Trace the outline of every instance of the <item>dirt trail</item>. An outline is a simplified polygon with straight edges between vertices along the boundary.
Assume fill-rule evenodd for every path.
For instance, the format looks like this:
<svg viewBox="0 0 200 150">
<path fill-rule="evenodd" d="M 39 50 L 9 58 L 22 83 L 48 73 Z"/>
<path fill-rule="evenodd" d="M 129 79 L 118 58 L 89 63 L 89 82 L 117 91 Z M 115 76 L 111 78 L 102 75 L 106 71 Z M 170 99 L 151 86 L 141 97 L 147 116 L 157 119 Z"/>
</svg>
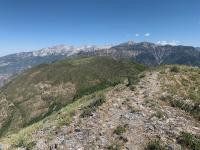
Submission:
<svg viewBox="0 0 200 150">
<path fill-rule="evenodd" d="M 180 146 L 176 144 L 176 138 L 182 130 L 184 131 L 200 133 L 200 125 L 182 111 L 163 104 L 159 99 L 162 93 L 157 72 L 147 73 L 143 79 L 139 82 L 134 91 L 124 85 L 119 85 L 117 86 L 106 94 L 106 102 L 101 106 L 97 110 L 91 117 L 85 118 L 79 118 L 80 111 L 74 118 L 73 122 L 68 126 L 63 126 L 60 132 L 56 134 L 52 140 L 46 142 L 46 148 L 39 141 L 34 149 L 49 149 L 49 145 L 54 145 L 51 149 L 55 149 L 84 150 L 82 149 L 91 150 L 107 149 L 108 146 L 113 146 L 118 144 L 122 145 L 123 149 L 134 150 L 142 150 L 147 143 L 154 138 L 158 138 L 166 144 L 168 145 L 169 149 L 180 149 Z M 123 127 L 127 130 L 119 135 L 115 134 L 114 131 L 119 126 Z"/>
</svg>

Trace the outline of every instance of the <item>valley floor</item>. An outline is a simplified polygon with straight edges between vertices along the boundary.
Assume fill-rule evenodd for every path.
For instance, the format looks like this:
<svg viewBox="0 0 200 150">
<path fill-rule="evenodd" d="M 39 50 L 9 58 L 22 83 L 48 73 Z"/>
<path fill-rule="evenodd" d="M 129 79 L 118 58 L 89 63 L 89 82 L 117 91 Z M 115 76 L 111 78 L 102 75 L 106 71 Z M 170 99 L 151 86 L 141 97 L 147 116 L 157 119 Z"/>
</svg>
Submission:
<svg viewBox="0 0 200 150">
<path fill-rule="evenodd" d="M 80 109 L 76 110 L 72 122 L 68 125 L 64 125 L 60 127 L 52 126 L 45 130 L 41 129 L 33 133 L 32 134 L 32 140 L 36 142 L 32 149 L 39 150 L 57 150 L 55 149 L 64 150 L 82 150 L 116 149 L 139 150 L 145 149 L 149 142 L 157 139 L 170 150 L 181 150 L 181 146 L 177 143 L 177 139 L 182 131 L 200 135 L 200 126 L 199 121 L 197 121 L 185 112 L 177 108 L 171 107 L 165 102 L 160 100 L 160 97 L 165 94 L 161 89 L 161 85 L 158 71 L 146 72 L 144 79 L 143 77 L 136 86 L 132 90 L 128 87 L 122 84 L 118 85 L 105 93 L 106 98 L 105 103 L 94 112 L 92 116 L 82 118 L 80 115 L 83 111 Z"/>
</svg>

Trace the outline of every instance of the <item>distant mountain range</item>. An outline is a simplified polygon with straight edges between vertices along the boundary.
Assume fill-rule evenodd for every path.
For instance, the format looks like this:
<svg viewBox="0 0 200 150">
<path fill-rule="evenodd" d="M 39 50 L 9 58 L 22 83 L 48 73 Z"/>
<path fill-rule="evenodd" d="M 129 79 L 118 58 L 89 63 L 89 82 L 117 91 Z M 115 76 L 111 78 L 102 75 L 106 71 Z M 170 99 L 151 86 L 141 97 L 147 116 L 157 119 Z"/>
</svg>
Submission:
<svg viewBox="0 0 200 150">
<path fill-rule="evenodd" d="M 145 42 L 138 43 L 130 42 L 126 42 L 128 43 L 123 43 L 119 45 L 111 47 L 110 49 L 99 50 L 97 51 L 84 52 L 80 52 L 76 55 L 81 56 L 110 56 L 117 59 L 129 59 L 144 64 L 148 66 L 156 66 L 164 64 L 178 64 L 196 66 L 200 66 L 200 53 L 198 48 L 195 48 L 191 46 L 184 46 L 178 45 L 180 46 L 164 45 L 159 45 L 151 43 Z"/>
<path fill-rule="evenodd" d="M 62 45 L 46 48 L 37 51 L 31 52 L 26 52 L 9 55 L 0 58 L 0 85 L 2 85 L 12 77 L 17 74 L 28 68 L 44 63 L 48 63 L 59 60 L 71 57 L 92 56 L 110 56 L 116 59 L 127 59 L 135 61 L 150 66 L 155 66 L 163 64 L 180 64 L 196 66 L 200 66 L 200 48 L 196 48 L 191 46 L 183 46 L 159 45 L 151 43 L 145 42 L 137 43 L 131 41 L 114 46 L 84 46 L 78 47 Z"/>
<path fill-rule="evenodd" d="M 63 59 L 67 57 L 71 56 L 81 51 L 89 52 L 90 51 L 97 51 L 95 50 L 110 48 L 110 46 L 104 46 L 100 47 L 94 46 L 86 46 L 76 47 L 63 45 L 59 45 L 57 46 L 51 47 L 42 49 L 37 51 L 29 52 L 25 52 L 14 54 L 8 55 L 0 58 L 0 86 L 4 84 L 10 77 L 12 77 L 21 72 L 24 70 L 43 63 L 48 63 Z"/>
<path fill-rule="evenodd" d="M 200 51 L 200 47 L 196 47 L 196 49 Z"/>
</svg>

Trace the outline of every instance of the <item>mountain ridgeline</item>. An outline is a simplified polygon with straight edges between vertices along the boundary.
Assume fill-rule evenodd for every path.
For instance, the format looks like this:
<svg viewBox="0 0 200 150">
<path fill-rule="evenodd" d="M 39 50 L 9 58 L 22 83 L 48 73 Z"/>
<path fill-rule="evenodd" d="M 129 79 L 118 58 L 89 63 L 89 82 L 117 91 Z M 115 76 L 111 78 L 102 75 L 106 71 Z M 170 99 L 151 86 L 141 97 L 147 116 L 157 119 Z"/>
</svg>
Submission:
<svg viewBox="0 0 200 150">
<path fill-rule="evenodd" d="M 12 77 L 22 72 L 27 69 L 38 65 L 44 63 L 49 63 L 71 57 L 90 56 L 110 56 L 116 59 L 129 59 L 129 60 L 144 64 L 148 66 L 157 66 L 163 64 L 180 64 L 196 66 L 200 66 L 200 53 L 199 48 L 195 48 L 190 46 L 180 46 L 162 45 L 158 45 L 151 43 L 146 42 L 136 43 L 132 42 L 123 43 L 115 46 L 100 46 L 102 47 L 94 46 L 82 46 L 77 48 L 72 46 L 68 46 L 62 45 L 42 49 L 38 51 L 30 52 L 19 53 L 6 56 L 0 58 L 0 86 L 7 82 Z"/>
<path fill-rule="evenodd" d="M 20 75 L 11 81 L 2 88 L 0 92 L 0 115 L 0 135 L 4 135 L 6 133 L 10 131 L 16 131 L 21 128 L 36 122 L 48 116 L 53 112 L 58 110 L 63 107 L 75 101 L 82 96 L 90 94 L 96 91 L 104 89 L 111 86 L 114 86 L 119 83 L 124 82 L 128 77 L 129 81 L 136 81 L 138 74 L 145 70 L 146 67 L 129 61 L 115 60 L 111 58 L 107 57 L 93 57 L 87 58 L 71 59 L 58 61 L 51 64 L 43 64 L 28 70 L 24 72 Z"/>
<path fill-rule="evenodd" d="M 157 45 L 152 43 L 144 42 L 140 43 L 128 42 L 113 47 L 109 49 L 95 51 L 87 52 L 80 52 L 76 55 L 81 56 L 110 56 L 117 59 L 127 59 L 131 60 L 144 64 L 148 66 L 156 66 L 164 64 L 176 64 L 185 65 L 196 66 L 200 66 L 200 53 L 197 48 L 196 48 L 189 46 L 181 46 L 161 45 Z"/>
<path fill-rule="evenodd" d="M 63 45 L 59 45 L 57 46 L 46 48 L 44 48 L 40 50 L 31 52 L 25 52 L 14 54 L 8 55 L 0 58 L 0 86 L 1 86 L 13 77 L 19 74 L 25 70 L 29 68 L 31 68 L 40 64 L 46 63 L 50 63 L 55 61 L 65 59 L 65 58 L 75 54 L 76 53 L 77 53 L 80 51 L 92 51 L 104 48 L 106 48 L 106 47 L 86 46 L 76 47 Z"/>
</svg>

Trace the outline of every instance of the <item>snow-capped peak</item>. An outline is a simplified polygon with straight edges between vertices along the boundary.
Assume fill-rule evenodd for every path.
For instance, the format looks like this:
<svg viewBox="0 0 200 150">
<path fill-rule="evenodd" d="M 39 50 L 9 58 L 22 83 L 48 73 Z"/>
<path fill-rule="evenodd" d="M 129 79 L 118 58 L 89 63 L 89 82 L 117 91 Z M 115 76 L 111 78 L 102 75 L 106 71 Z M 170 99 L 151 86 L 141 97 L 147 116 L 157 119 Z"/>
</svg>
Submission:
<svg viewBox="0 0 200 150">
<path fill-rule="evenodd" d="M 33 56 L 39 56 L 41 57 L 49 55 L 65 55 L 70 56 L 77 53 L 81 51 L 91 51 L 103 49 L 107 49 L 111 47 L 111 46 L 108 45 L 104 46 L 87 45 L 85 45 L 78 47 L 63 45 L 58 45 L 56 46 L 50 47 L 41 49 L 41 50 L 36 51 L 32 52 Z"/>
</svg>

